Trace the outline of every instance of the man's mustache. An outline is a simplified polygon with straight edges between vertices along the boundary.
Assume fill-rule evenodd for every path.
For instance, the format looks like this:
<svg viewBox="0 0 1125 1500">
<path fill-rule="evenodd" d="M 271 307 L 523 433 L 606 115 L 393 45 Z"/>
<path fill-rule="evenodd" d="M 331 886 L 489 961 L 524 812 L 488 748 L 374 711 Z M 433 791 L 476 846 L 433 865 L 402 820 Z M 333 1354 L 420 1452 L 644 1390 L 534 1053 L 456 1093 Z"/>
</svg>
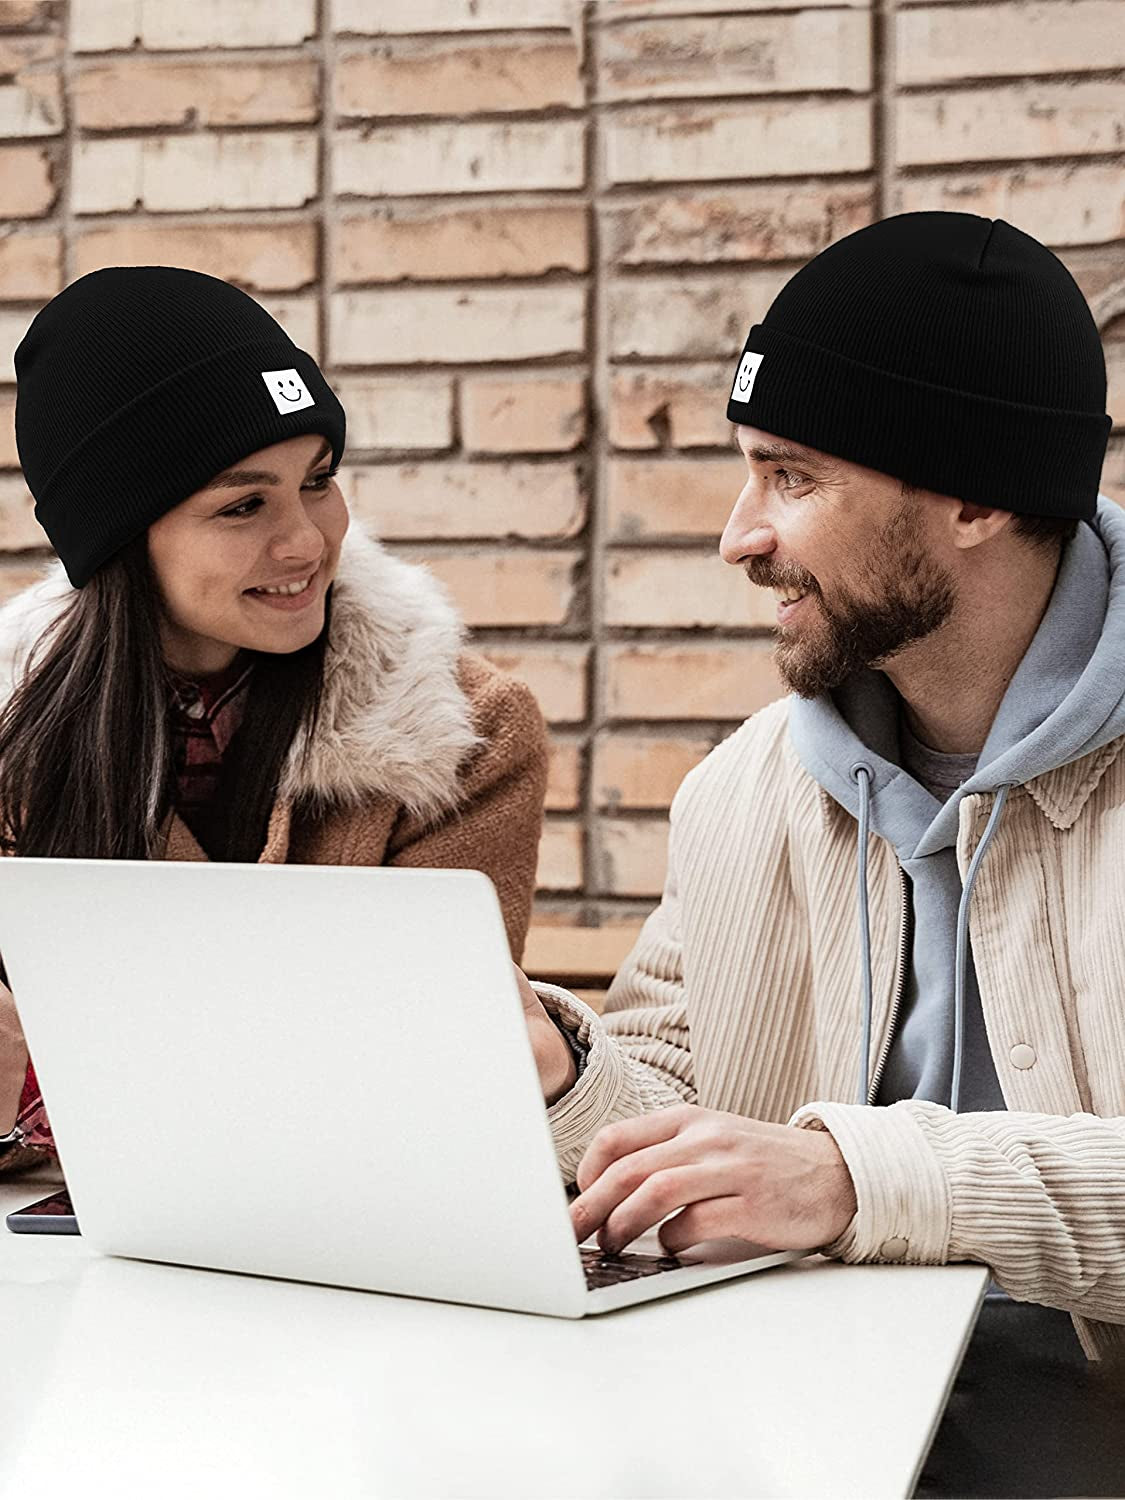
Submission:
<svg viewBox="0 0 1125 1500">
<path fill-rule="evenodd" d="M 756 586 L 772 588 L 794 588 L 807 593 L 820 592 L 816 580 L 807 574 L 779 569 L 764 559 L 752 559 L 743 565 L 745 574 L 750 582 Z"/>
</svg>

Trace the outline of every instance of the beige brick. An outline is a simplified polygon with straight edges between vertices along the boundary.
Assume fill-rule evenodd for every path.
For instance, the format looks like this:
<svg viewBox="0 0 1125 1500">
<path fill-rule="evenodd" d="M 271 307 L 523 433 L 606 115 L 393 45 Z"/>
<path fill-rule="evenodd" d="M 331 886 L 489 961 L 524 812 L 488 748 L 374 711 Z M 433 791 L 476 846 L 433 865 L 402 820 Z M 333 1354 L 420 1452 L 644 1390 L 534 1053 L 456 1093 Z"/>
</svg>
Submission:
<svg viewBox="0 0 1125 1500">
<path fill-rule="evenodd" d="M 32 561 L 0 564 L 0 604 L 4 603 L 42 579 L 49 565 L 50 557 L 45 557 L 37 563 Z"/>
<path fill-rule="evenodd" d="M 338 292 L 331 299 L 331 349 L 334 364 L 373 366 L 394 363 L 464 363 L 572 355 L 585 350 L 585 290 L 579 287 L 554 285 L 546 287 L 483 289 L 476 291 L 443 289 Z"/>
<path fill-rule="evenodd" d="M 616 732 L 602 732 L 595 740 L 593 756 L 592 793 L 595 807 L 611 809 L 667 809 L 685 775 L 711 751 L 714 741 L 709 737 L 685 735 L 654 736 Z"/>
<path fill-rule="evenodd" d="M 82 69 L 76 74 L 72 93 L 77 124 L 87 130 L 190 125 L 218 126 L 314 122 L 319 114 L 317 69 L 312 59 L 234 63 L 185 64 L 131 59 Z"/>
<path fill-rule="evenodd" d="M 1067 267 L 1089 304 L 1100 327 L 1118 311 L 1125 311 L 1125 281 L 1121 249 L 1115 245 L 1090 245 L 1059 248 L 1054 251 Z"/>
<path fill-rule="evenodd" d="M 461 432 L 466 450 L 483 453 L 552 453 L 574 450 L 585 438 L 586 384 L 580 377 L 503 377 L 481 376 L 466 378 L 461 385 Z"/>
<path fill-rule="evenodd" d="M 464 122 L 376 127 L 359 132 L 348 128 L 337 133 L 334 152 L 335 187 L 338 194 L 367 197 L 546 189 L 578 189 L 585 183 L 584 124 L 579 120 L 553 120 L 549 122 Z"/>
<path fill-rule="evenodd" d="M 18 78 L 24 71 L 37 65 L 53 62 L 62 56 L 62 39 L 58 34 L 42 33 L 37 35 L 15 36 L 0 35 L 0 79 L 6 81 Z M 10 1 L 0 0 L 0 34 L 5 29 L 3 23 L 10 6 Z"/>
<path fill-rule="evenodd" d="M 610 263 L 627 266 L 689 262 L 699 264 L 810 258 L 825 247 L 876 218 L 875 190 L 871 181 L 833 183 L 803 183 L 798 186 L 765 183 L 719 191 L 669 193 L 631 203 L 611 201 L 599 211 Z"/>
<path fill-rule="evenodd" d="M 255 299 L 263 305 L 278 322 L 297 346 L 307 352 L 319 362 L 322 357 L 320 344 L 318 303 L 314 297 L 300 297 L 271 294 L 258 294 Z"/>
<path fill-rule="evenodd" d="M 605 172 L 610 184 L 720 179 L 740 174 L 750 162 L 757 177 L 803 175 L 813 163 L 818 173 L 865 171 L 872 166 L 871 107 L 866 99 L 790 100 L 630 109 L 608 115 L 604 124 Z"/>
<path fill-rule="evenodd" d="M 588 714 L 587 697 L 590 649 L 585 643 L 552 642 L 480 647 L 481 653 L 500 669 L 529 684 L 548 722 L 554 724 L 570 724 L 582 722 Z"/>
<path fill-rule="evenodd" d="M 75 211 L 82 213 L 129 211 L 139 207 L 154 212 L 183 212 L 216 209 L 297 208 L 317 196 L 317 137 L 310 132 L 258 132 L 81 140 L 76 144 L 73 170 Z"/>
<path fill-rule="evenodd" d="M 599 95 L 606 101 L 646 101 L 650 99 L 832 90 L 865 92 L 871 88 L 870 16 L 864 11 L 806 9 L 791 14 L 729 17 L 709 21 L 694 17 L 674 20 L 626 22 L 604 28 L 600 65 Z"/>
<path fill-rule="evenodd" d="M 1125 427 L 1125 341 L 1114 340 L 1105 342 L 1105 350 L 1108 384 L 1107 409 L 1112 419 L 1114 427 Z"/>
<path fill-rule="evenodd" d="M 524 955 L 523 967 L 528 974 L 539 980 L 549 981 L 553 976 L 563 978 L 582 974 L 613 975 L 628 955 L 640 933 L 641 921 L 636 917 L 609 916 L 598 926 L 587 925 L 570 912 L 539 908 L 534 914 Z"/>
<path fill-rule="evenodd" d="M 3 215 L 8 219 L 37 217 L 47 213 L 54 205 L 58 190 L 53 179 L 52 163 L 47 150 L 40 147 L 0 146 L 0 180 L 3 184 Z"/>
<path fill-rule="evenodd" d="M 368 35 L 405 34 L 483 30 L 515 30 L 521 28 L 571 28 L 577 18 L 576 0 L 382 0 L 375 6 L 368 0 L 335 0 L 334 21 L 338 32 Z"/>
<path fill-rule="evenodd" d="M 0 382 L 15 383 L 14 353 L 17 346 L 25 334 L 33 316 L 32 312 L 0 307 Z"/>
<path fill-rule="evenodd" d="M 14 422 L 15 400 L 13 393 L 0 393 L 0 468 L 19 468 L 19 461 L 16 443 Z"/>
<path fill-rule="evenodd" d="M 762 642 L 741 641 L 725 643 L 641 644 L 609 643 L 604 649 L 606 672 L 606 709 L 609 720 L 643 720 L 742 719 L 782 695 L 783 689 L 772 662 L 772 645 Z"/>
<path fill-rule="evenodd" d="M 356 516 L 387 540 L 440 539 L 563 539 L 575 536 L 585 522 L 585 507 L 574 464 L 438 462 L 349 467 L 342 476 L 350 505 Z"/>
<path fill-rule="evenodd" d="M 974 172 L 951 172 L 904 179 L 895 191 L 892 212 L 940 209 L 1003 219 L 1048 244 L 1086 244 L 1125 239 L 1125 198 L 1121 193 L 1122 169 L 1116 165 L 1085 163 L 1069 166 L 1022 166 Z"/>
<path fill-rule="evenodd" d="M 49 544 L 45 533 L 34 517 L 34 501 L 21 474 L 0 474 L 0 552 L 14 552 L 46 548 Z"/>
<path fill-rule="evenodd" d="M 550 746 L 547 787 L 545 805 L 548 811 L 574 811 L 580 806 L 580 799 L 582 764 L 582 747 L 579 743 L 552 738 Z"/>
<path fill-rule="evenodd" d="M 45 301 L 61 289 L 61 237 L 58 233 L 34 232 L 0 234 L 0 300 L 18 300 Z"/>
<path fill-rule="evenodd" d="M 14 82 L 0 84 L 0 137 L 36 137 L 56 135 L 63 129 L 64 117 L 60 75 L 57 70 L 24 73 Z"/>
<path fill-rule="evenodd" d="M 44 0 L 4 0 L 0 7 L 0 31 L 40 25 L 47 21 L 47 5 Z"/>
<path fill-rule="evenodd" d="M 923 6 L 900 9 L 895 20 L 895 73 L 899 85 L 962 81 L 970 78 L 1103 70 L 1125 66 L 1125 29 L 1118 0 L 1050 0 L 1046 3 Z"/>
<path fill-rule="evenodd" d="M 333 378 L 332 385 L 347 413 L 349 449 L 380 449 L 392 451 L 443 451 L 453 445 L 453 380 L 446 378 L 427 377 L 416 379 L 401 376 L 381 377 L 344 375 Z"/>
<path fill-rule="evenodd" d="M 726 416 L 725 401 L 732 377 L 729 361 L 676 367 L 656 366 L 645 368 L 630 367 L 613 371 L 608 422 L 610 444 L 619 449 L 641 450 L 669 447 L 677 449 L 726 446 L 730 443 L 731 426 Z M 709 532 L 715 529 L 712 516 L 704 529 Z M 611 468 L 611 494 L 615 469 Z"/>
<path fill-rule="evenodd" d="M 515 45 L 510 42 L 407 41 L 384 44 L 377 51 L 346 53 L 336 60 L 334 79 L 335 107 L 340 115 L 365 117 L 527 112 L 559 106 L 580 108 L 585 98 L 577 41 L 569 37 Z"/>
<path fill-rule="evenodd" d="M 677 537 L 710 537 L 717 543 L 745 479 L 745 466 L 733 449 L 727 457 L 708 459 L 610 459 L 606 501 L 607 530 L 610 541 L 636 542 Z"/>
<path fill-rule="evenodd" d="M 730 275 L 685 280 L 671 277 L 622 280 L 609 286 L 610 352 L 613 359 L 634 357 L 704 359 L 717 356 L 733 359 L 742 350 L 748 329 L 764 315 L 773 299 L 793 272 L 767 268 Z"/>
<path fill-rule="evenodd" d="M 573 819 L 548 818 L 545 822 L 539 848 L 537 875 L 537 886 L 539 890 L 562 891 L 580 890 L 583 882 L 583 836 L 581 823 Z"/>
<path fill-rule="evenodd" d="M 250 291 L 294 291 L 316 283 L 318 258 L 317 228 L 313 223 L 227 224 L 192 223 L 173 226 L 134 222 L 87 229 L 75 241 L 75 275 L 81 275 L 104 266 L 159 264 L 182 266 L 234 282 Z"/>
<path fill-rule="evenodd" d="M 667 869 L 668 824 L 666 819 L 624 819 L 604 818 L 599 821 L 596 835 L 595 888 L 600 894 L 622 896 L 657 896 L 661 893 Z"/>
<path fill-rule="evenodd" d="M 228 0 L 138 0 L 71 0 L 69 24 L 72 48 L 82 53 L 131 48 L 138 40 L 146 50 L 259 47 L 296 45 L 317 34 L 316 0 L 275 0 L 269 4 L 232 3 Z"/>
<path fill-rule="evenodd" d="M 575 599 L 575 574 L 581 555 L 573 551 L 514 551 L 482 548 L 439 556 L 415 553 L 450 590 L 468 626 L 475 628 L 494 627 L 557 626 L 566 623 Z"/>
<path fill-rule="evenodd" d="M 605 560 L 605 620 L 609 626 L 681 628 L 718 627 L 730 629 L 767 628 L 775 623 L 776 601 L 770 591 L 750 585 L 742 569 L 725 564 L 714 550 L 700 555 L 682 550 L 666 552 L 645 549 L 637 552 L 613 550 Z"/>
<path fill-rule="evenodd" d="M 1109 441 L 1103 466 L 1100 487 L 1101 492 L 1125 506 L 1125 435 L 1112 435 Z"/>
<path fill-rule="evenodd" d="M 947 90 L 934 94 L 899 96 L 897 112 L 896 135 L 898 161 L 904 165 L 927 165 L 952 162 L 1075 155 L 1114 151 L 1125 147 L 1125 95 L 1120 84 L 1088 81 L 1061 83 L 1031 82 L 984 89 Z"/>
<path fill-rule="evenodd" d="M 610 0 L 614 18 L 627 15 L 633 19 L 648 19 L 655 20 L 681 16 L 698 17 L 722 12 L 729 13 L 735 9 L 746 12 L 810 8 L 810 0 L 738 0 L 737 6 L 732 0 Z M 871 0 L 843 0 L 843 4 L 865 9 Z M 812 0 L 813 5 L 834 5 L 837 0 Z"/>
<path fill-rule="evenodd" d="M 542 275 L 551 270 L 586 271 L 588 264 L 587 209 L 564 204 L 447 211 L 382 206 L 361 217 L 342 221 L 336 233 L 336 280 L 341 285 L 388 282 Z"/>
</svg>

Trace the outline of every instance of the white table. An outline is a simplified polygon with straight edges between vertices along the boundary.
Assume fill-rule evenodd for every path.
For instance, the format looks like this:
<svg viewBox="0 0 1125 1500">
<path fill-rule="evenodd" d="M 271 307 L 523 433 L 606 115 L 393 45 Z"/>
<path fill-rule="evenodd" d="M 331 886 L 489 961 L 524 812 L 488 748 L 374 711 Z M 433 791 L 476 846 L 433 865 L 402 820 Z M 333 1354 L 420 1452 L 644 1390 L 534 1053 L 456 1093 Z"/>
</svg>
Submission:
<svg viewBox="0 0 1125 1500">
<path fill-rule="evenodd" d="M 15 1236 L 0 1228 L 0 1495 L 72 1500 L 77 1495 L 197 1500 L 200 1495 L 345 1500 L 373 1497 L 585 1497 L 901 1496 L 910 1494 L 971 1331 L 988 1276 L 982 1267 L 844 1267 L 818 1258 L 655 1303 L 575 1322 L 99 1257 L 79 1237 Z M 26 1179 L 0 1183 L 0 1216 L 52 1189 Z"/>
</svg>

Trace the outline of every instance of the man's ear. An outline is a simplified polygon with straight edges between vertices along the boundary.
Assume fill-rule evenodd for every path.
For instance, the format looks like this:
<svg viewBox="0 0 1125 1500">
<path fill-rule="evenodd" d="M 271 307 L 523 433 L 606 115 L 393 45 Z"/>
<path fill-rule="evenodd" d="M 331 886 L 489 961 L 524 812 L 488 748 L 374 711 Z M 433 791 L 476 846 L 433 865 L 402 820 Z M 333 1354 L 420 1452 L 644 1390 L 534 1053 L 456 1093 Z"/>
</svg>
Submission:
<svg viewBox="0 0 1125 1500">
<path fill-rule="evenodd" d="M 995 507 L 984 506 L 956 499 L 947 499 L 947 522 L 951 544 L 960 550 L 966 550 L 991 540 L 1011 525 L 1016 520 L 1012 512 Z"/>
</svg>

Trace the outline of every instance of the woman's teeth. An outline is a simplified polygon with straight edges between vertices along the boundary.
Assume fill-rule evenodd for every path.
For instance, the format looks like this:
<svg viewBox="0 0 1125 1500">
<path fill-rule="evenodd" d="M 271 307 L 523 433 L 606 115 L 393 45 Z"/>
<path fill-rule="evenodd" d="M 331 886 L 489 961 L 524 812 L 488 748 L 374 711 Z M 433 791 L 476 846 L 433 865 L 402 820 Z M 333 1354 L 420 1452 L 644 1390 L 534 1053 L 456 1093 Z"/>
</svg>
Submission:
<svg viewBox="0 0 1125 1500">
<path fill-rule="evenodd" d="M 268 594 L 275 594 L 296 595 L 301 593 L 311 584 L 311 576 L 303 581 L 286 585 L 258 588 L 251 591 L 254 592 Z"/>
</svg>

